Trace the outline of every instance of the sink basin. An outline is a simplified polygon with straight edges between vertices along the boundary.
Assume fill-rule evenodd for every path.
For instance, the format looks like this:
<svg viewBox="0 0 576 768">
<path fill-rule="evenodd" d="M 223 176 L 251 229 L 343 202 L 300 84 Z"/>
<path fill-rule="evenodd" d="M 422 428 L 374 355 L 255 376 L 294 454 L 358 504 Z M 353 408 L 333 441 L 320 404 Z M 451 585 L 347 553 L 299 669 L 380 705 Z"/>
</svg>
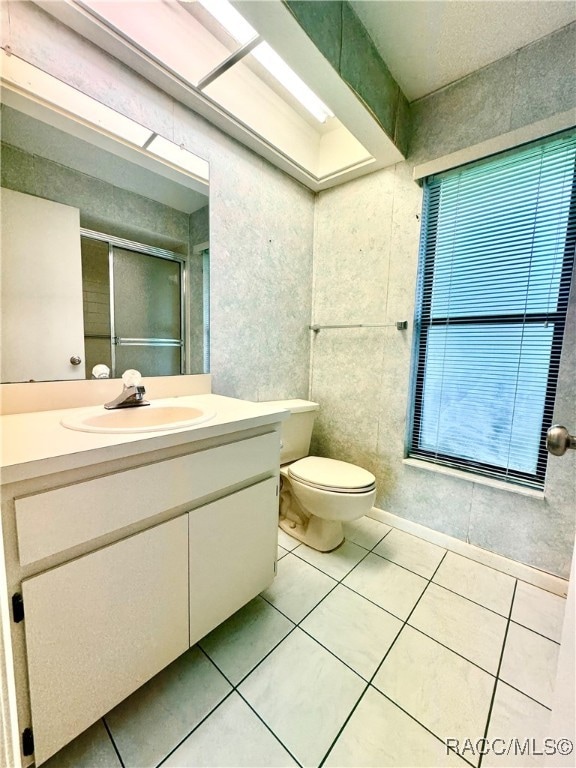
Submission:
<svg viewBox="0 0 576 768">
<path fill-rule="evenodd" d="M 156 406 L 152 404 L 148 406 L 139 406 L 113 410 L 93 409 L 88 412 L 77 413 L 62 419 L 60 423 L 65 427 L 79 431 L 101 433 L 127 433 L 150 432 L 177 429 L 192 426 L 209 420 L 215 416 L 215 411 L 190 406 L 178 405 L 162 405 Z"/>
</svg>

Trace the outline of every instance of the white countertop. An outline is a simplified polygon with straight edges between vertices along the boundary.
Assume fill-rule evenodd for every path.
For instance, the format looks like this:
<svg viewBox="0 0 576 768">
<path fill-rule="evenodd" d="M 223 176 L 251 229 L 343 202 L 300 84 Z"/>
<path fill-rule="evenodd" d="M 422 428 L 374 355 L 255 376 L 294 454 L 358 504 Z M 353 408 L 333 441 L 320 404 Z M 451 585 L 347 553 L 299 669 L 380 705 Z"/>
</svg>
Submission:
<svg viewBox="0 0 576 768">
<path fill-rule="evenodd" d="M 212 394 L 164 398 L 152 402 L 159 405 L 182 405 L 208 409 L 217 412 L 213 418 L 198 425 L 163 431 L 132 433 L 89 433 L 68 429 L 60 424 L 62 418 L 73 413 L 103 411 L 103 406 L 98 406 L 17 414 L 0 416 L 1 448 L 0 464 L 2 485 L 67 470 L 214 437 L 281 421 L 288 416 L 288 412 L 266 403 L 255 403 Z"/>
</svg>

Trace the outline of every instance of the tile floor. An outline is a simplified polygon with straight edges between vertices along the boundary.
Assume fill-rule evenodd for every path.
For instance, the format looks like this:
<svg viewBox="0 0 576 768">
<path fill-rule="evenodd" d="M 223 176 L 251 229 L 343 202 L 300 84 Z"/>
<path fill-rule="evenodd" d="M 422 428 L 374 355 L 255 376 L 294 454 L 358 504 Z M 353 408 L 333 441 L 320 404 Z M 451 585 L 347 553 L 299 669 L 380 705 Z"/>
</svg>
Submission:
<svg viewBox="0 0 576 768">
<path fill-rule="evenodd" d="M 444 746 L 447 739 L 501 738 L 536 738 L 544 734 L 551 701 L 565 601 L 559 597 L 374 520 L 365 518 L 348 526 L 345 544 L 330 554 L 317 553 L 279 531 L 278 575 L 273 585 L 49 761 L 45 768 L 139 768 L 201 766 L 373 766 L 377 767 L 538 765 L 539 758 L 460 755 Z"/>
</svg>

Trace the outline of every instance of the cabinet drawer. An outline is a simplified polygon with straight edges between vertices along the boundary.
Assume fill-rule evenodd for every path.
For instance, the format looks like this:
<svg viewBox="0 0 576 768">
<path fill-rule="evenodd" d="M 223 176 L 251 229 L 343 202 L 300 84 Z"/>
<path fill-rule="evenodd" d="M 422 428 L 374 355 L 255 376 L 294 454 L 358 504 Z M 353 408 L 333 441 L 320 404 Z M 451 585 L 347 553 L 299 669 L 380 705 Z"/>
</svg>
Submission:
<svg viewBox="0 0 576 768">
<path fill-rule="evenodd" d="M 211 449 L 129 470 L 57 489 L 19 498 L 15 500 L 20 565 L 25 565 L 153 516 L 162 512 L 189 504 L 205 496 L 260 475 L 276 473 L 279 466 L 279 432 L 273 432 Z"/>
</svg>

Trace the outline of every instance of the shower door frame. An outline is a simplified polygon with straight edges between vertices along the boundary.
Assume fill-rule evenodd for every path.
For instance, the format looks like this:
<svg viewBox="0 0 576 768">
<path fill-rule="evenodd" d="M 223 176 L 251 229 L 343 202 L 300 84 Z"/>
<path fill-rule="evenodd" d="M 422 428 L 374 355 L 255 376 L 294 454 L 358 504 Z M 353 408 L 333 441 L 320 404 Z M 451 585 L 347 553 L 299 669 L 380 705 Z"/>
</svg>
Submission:
<svg viewBox="0 0 576 768">
<path fill-rule="evenodd" d="M 117 377 L 116 364 L 116 346 L 139 346 L 180 347 L 180 374 L 184 374 L 187 369 L 186 341 L 188 329 L 186 308 L 187 302 L 186 282 L 187 278 L 187 257 L 162 248 L 148 245 L 84 228 L 80 228 L 80 236 L 85 238 L 100 241 L 108 244 L 108 258 L 110 309 L 110 336 L 111 378 Z M 180 339 L 138 338 L 119 337 L 116 335 L 114 301 L 114 247 L 179 263 L 180 295 Z"/>
</svg>

